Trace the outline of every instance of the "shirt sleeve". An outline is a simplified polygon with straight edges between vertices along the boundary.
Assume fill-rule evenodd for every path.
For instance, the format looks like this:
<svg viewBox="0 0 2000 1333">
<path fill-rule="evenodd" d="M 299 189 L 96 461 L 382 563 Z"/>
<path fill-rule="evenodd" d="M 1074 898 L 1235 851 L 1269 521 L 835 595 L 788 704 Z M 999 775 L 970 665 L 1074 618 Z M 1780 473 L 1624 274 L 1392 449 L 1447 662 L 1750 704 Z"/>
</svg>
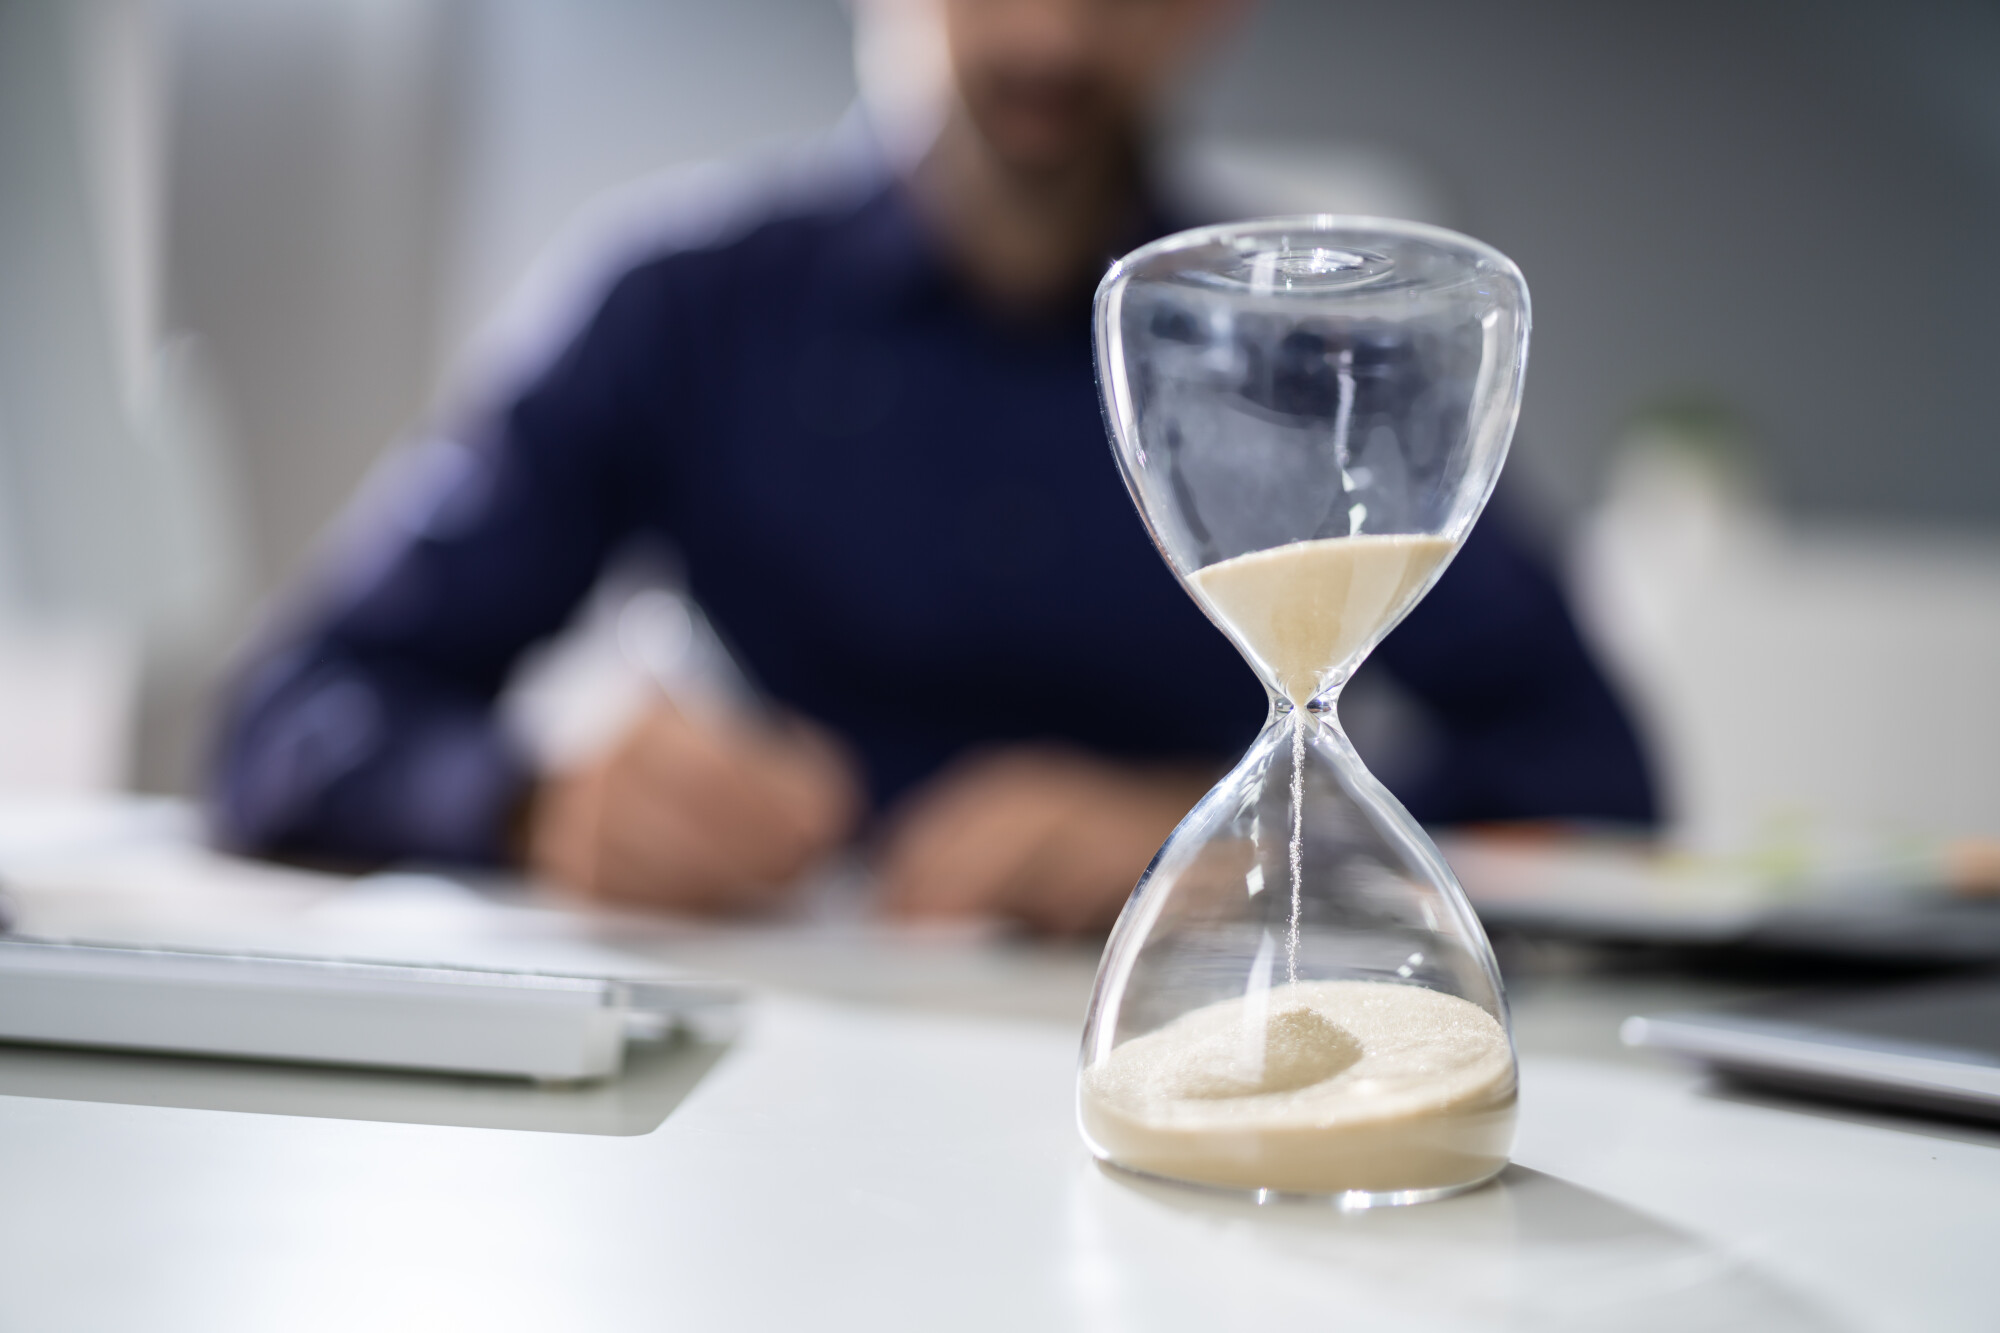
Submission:
<svg viewBox="0 0 2000 1333">
<path fill-rule="evenodd" d="M 1397 791 L 1417 819 L 1440 823 L 1561 817 L 1652 825 L 1659 815 L 1652 779 L 1628 715 L 1584 645 L 1551 572 L 1515 537 L 1503 508 L 1490 508 L 1438 585 L 1378 649 L 1379 663 L 1428 709 L 1439 733 L 1439 753 Z"/>
<path fill-rule="evenodd" d="M 238 850 L 366 862 L 417 859 L 479 864 L 505 859 L 508 821 L 528 781 L 528 767 L 495 718 L 493 703 L 521 651 L 559 628 L 596 577 L 606 555 L 633 528 L 633 441 L 646 433 L 643 365 L 672 359 L 644 288 L 630 275 L 613 289 L 580 333 L 532 380 L 379 470 L 351 511 L 311 587 L 280 617 L 226 694 L 211 782 L 212 821 L 219 841 Z"/>
</svg>

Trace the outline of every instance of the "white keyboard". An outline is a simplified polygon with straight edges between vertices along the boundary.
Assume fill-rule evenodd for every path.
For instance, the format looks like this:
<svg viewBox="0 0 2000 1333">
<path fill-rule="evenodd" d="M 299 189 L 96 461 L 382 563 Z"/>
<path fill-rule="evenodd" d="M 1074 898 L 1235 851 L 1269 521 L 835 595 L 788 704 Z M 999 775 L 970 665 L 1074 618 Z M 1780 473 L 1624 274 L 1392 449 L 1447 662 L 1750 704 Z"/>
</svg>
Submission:
<svg viewBox="0 0 2000 1333">
<path fill-rule="evenodd" d="M 628 1039 L 661 1039 L 689 1021 L 727 1009 L 735 997 L 724 987 L 680 978 L 639 979 L 128 947 L 13 937 L 0 940 L 0 1041 L 109 1048 L 572 1081 L 606 1078 L 620 1071 Z"/>
</svg>

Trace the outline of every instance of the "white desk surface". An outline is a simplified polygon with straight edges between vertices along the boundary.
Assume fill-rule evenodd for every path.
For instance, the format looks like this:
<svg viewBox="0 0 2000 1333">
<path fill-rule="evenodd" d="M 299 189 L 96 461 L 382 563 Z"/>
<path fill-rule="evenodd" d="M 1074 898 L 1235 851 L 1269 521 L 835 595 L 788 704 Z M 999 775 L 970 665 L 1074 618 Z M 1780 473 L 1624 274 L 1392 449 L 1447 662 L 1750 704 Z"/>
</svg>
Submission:
<svg viewBox="0 0 2000 1333">
<path fill-rule="evenodd" d="M 452 1098 L 422 1079 L 228 1067 L 204 1091 L 200 1062 L 21 1054 L 0 1107 L 0 1330 L 538 1329 L 1200 1329 L 1346 1327 L 1555 1330 L 1983 1330 L 2000 1328 L 2000 1133 L 1719 1095 L 1692 1077 L 1617 1051 L 1610 1034 L 1624 1013 L 1701 996 L 1692 988 L 1551 975 L 1516 988 L 1525 1098 L 1516 1165 L 1496 1185 L 1444 1203 L 1356 1216 L 1297 1206 L 1262 1208 L 1101 1171 L 1077 1140 L 1070 1102 L 1087 954 L 838 926 L 633 932 L 534 909 L 484 909 L 432 891 L 321 896 L 297 879 L 269 889 L 259 930 L 278 933 L 279 900 L 326 938 L 354 939 L 358 921 L 431 952 L 492 957 L 598 949 L 607 929 L 628 952 L 728 969 L 767 983 L 738 1038 L 655 1129 L 560 1132 L 432 1113 Z M 122 912 L 156 935 L 173 916 L 152 888 L 146 913 L 35 871 L 24 915 L 105 933 Z M 612 1094 L 480 1088 L 497 1105 Z"/>
</svg>

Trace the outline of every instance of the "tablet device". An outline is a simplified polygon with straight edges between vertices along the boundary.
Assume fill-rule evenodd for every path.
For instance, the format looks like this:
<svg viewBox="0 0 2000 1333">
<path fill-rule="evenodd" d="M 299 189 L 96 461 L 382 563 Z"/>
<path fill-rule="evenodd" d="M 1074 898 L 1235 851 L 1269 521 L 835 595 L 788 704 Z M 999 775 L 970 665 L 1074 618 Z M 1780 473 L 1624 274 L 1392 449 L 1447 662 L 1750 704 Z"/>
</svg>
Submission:
<svg viewBox="0 0 2000 1333">
<path fill-rule="evenodd" d="M 1487 928 L 1550 938 L 1853 960 L 1902 965 L 1977 966 L 2000 964 L 2000 841 L 1972 839 L 1922 839 L 1842 834 L 1825 828 L 1722 851 L 1699 851 L 1625 832 L 1540 826 L 1458 829 L 1439 842 Z"/>
<path fill-rule="evenodd" d="M 1686 1058 L 1747 1084 L 2000 1122 L 2000 974 L 1872 991 L 1790 998 L 1732 1011 L 1631 1017 L 1620 1028 L 1626 1045 L 1653 1048 Z"/>
</svg>

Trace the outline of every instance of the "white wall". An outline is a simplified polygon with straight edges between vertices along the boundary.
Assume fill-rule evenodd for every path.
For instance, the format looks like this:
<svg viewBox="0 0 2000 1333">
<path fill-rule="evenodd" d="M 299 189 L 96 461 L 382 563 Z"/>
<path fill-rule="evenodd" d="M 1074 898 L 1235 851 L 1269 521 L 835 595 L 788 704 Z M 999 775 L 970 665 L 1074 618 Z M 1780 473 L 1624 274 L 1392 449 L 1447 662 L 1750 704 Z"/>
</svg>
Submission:
<svg viewBox="0 0 2000 1333">
<path fill-rule="evenodd" d="M 452 221 L 454 241 L 441 273 L 447 355 L 487 318 L 531 262 L 590 198 L 650 173 L 824 126 L 838 117 L 854 96 L 848 19 L 839 0 L 567 0 L 482 0 L 471 18 L 458 129 L 459 161 Z"/>
</svg>

